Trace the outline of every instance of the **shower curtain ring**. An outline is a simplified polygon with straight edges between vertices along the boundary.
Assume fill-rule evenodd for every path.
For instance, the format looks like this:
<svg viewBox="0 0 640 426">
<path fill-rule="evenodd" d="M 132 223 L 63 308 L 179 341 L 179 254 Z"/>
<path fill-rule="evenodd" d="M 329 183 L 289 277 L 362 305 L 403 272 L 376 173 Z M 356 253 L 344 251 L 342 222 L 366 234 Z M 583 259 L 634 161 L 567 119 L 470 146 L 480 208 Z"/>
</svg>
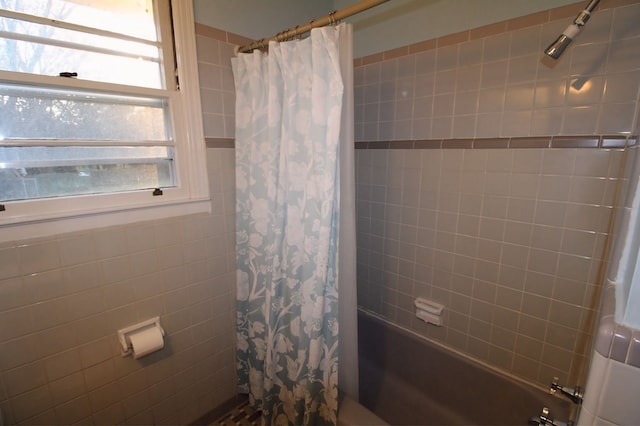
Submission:
<svg viewBox="0 0 640 426">
<path fill-rule="evenodd" d="M 337 10 L 335 10 L 329 14 L 329 21 L 330 25 L 334 25 L 336 24 L 335 15 L 337 12 Z"/>
</svg>

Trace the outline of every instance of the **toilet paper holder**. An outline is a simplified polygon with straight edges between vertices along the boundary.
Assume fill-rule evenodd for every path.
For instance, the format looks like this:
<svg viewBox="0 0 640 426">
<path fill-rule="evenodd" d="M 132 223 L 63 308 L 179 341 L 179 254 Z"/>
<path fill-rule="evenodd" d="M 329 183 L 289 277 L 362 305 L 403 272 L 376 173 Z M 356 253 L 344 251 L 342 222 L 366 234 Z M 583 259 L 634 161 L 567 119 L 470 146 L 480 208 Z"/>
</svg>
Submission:
<svg viewBox="0 0 640 426">
<path fill-rule="evenodd" d="M 433 315 L 438 316 L 442 315 L 444 309 L 443 305 L 433 301 L 419 297 L 415 299 L 414 304 L 417 310 L 426 312 Z"/>
<path fill-rule="evenodd" d="M 165 331 L 161 326 L 159 317 L 154 317 L 131 326 L 118 330 L 117 334 L 119 342 L 121 346 L 121 353 L 122 357 L 131 356 L 133 352 L 130 337 L 131 334 L 139 332 L 146 329 L 151 328 L 157 327 L 160 331 L 163 337 L 165 335 Z"/>
<path fill-rule="evenodd" d="M 442 318 L 444 307 L 443 305 L 433 301 L 419 297 L 415 299 L 414 304 L 416 308 L 416 317 L 426 322 L 438 326 L 443 326 Z"/>
</svg>

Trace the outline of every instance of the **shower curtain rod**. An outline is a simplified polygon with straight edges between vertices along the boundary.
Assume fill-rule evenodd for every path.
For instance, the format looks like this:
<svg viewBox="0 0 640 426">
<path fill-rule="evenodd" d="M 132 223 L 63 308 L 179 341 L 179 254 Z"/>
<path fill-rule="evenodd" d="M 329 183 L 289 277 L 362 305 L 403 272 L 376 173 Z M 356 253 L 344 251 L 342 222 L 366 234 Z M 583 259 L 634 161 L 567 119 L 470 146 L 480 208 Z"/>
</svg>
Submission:
<svg viewBox="0 0 640 426">
<path fill-rule="evenodd" d="M 248 45 L 242 46 L 236 48 L 236 54 L 249 52 L 255 49 L 260 49 L 266 47 L 270 41 L 282 41 L 290 39 L 304 33 L 308 32 L 313 28 L 320 27 L 333 24 L 343 19 L 379 5 L 389 0 L 363 0 L 357 3 L 339 10 L 332 12 L 326 16 L 309 22 L 309 23 L 285 30 L 269 38 L 256 41 Z"/>
</svg>

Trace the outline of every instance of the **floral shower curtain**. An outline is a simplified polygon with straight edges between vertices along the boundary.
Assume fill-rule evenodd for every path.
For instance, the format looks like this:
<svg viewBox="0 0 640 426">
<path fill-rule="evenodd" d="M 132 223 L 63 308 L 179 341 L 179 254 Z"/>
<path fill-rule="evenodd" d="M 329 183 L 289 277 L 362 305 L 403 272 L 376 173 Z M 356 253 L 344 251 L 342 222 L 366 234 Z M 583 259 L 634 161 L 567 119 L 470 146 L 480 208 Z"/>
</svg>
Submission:
<svg viewBox="0 0 640 426">
<path fill-rule="evenodd" d="M 268 54 L 257 51 L 240 55 L 232 60 L 236 91 L 236 198 L 238 383 L 240 392 L 249 394 L 252 404 L 263 412 L 263 424 L 335 424 L 337 420 L 338 372 L 338 253 L 340 181 L 339 162 L 341 122 L 344 87 L 341 76 L 339 42 L 345 24 L 312 30 L 309 39 L 270 44 Z"/>
</svg>

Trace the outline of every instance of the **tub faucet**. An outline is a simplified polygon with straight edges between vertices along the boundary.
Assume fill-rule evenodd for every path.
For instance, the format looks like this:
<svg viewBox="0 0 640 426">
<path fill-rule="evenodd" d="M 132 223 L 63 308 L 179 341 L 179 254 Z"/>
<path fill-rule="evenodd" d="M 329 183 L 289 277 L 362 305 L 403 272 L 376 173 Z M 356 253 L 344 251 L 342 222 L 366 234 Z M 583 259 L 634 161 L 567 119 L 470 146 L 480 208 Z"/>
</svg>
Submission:
<svg viewBox="0 0 640 426">
<path fill-rule="evenodd" d="M 553 419 L 548 408 L 543 406 L 542 413 L 538 416 L 534 416 L 529 419 L 529 425 L 532 426 L 573 426 L 573 421 L 569 421 L 565 422 L 557 421 Z"/>
<path fill-rule="evenodd" d="M 581 404 L 583 400 L 583 395 L 580 387 L 571 388 L 567 387 L 560 386 L 558 383 L 558 377 L 554 377 L 549 390 L 550 394 L 554 394 L 558 391 L 565 396 L 577 404 Z"/>
</svg>

